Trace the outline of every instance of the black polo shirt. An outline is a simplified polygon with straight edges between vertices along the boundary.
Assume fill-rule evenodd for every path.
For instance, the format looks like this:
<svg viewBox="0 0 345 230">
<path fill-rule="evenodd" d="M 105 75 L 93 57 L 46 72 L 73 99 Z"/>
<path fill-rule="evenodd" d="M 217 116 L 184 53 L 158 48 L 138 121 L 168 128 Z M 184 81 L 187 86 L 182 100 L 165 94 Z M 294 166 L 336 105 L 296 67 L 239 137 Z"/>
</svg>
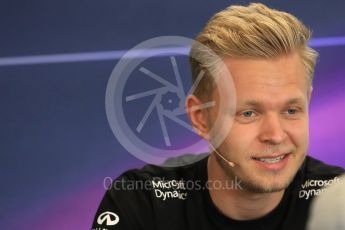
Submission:
<svg viewBox="0 0 345 230">
<path fill-rule="evenodd" d="M 325 186 L 335 183 L 339 180 L 338 176 L 345 171 L 341 168 L 327 165 L 311 157 L 307 156 L 302 166 L 285 192 L 283 198 L 276 208 L 262 218 L 244 221 L 240 221 L 228 218 L 218 211 L 211 199 L 207 185 L 207 157 L 190 165 L 179 167 L 163 167 L 148 165 L 141 169 L 128 171 L 115 180 L 111 187 L 107 190 L 94 219 L 92 230 L 110 230 L 114 229 L 129 230 L 141 229 L 160 230 L 185 230 L 189 229 L 202 230 L 262 230 L 278 230 L 305 229 L 310 203 L 314 196 L 321 195 Z M 235 183 L 227 186 L 233 187 L 239 185 Z"/>
</svg>

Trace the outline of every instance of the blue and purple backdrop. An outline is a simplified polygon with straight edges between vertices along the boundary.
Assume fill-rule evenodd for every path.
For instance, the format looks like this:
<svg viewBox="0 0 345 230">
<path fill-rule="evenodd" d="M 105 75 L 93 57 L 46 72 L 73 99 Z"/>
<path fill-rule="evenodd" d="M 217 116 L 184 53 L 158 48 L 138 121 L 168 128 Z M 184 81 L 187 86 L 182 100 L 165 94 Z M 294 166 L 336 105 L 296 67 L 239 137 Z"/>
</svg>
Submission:
<svg viewBox="0 0 345 230">
<path fill-rule="evenodd" d="M 90 229 L 94 214 L 105 191 L 103 183 L 106 177 L 114 178 L 129 168 L 140 167 L 146 164 L 129 153 L 115 137 L 108 123 L 105 106 L 106 87 L 113 69 L 125 52 L 142 41 L 158 36 L 173 35 L 193 38 L 213 14 L 231 4 L 248 4 L 250 1 L 181 1 L 122 1 L 110 0 L 96 1 L 66 0 L 54 1 L 34 0 L 30 1 L 4 0 L 0 2 L 0 136 L 0 181 L 0 229 Z M 310 109 L 310 128 L 311 132 L 310 154 L 328 163 L 345 166 L 344 148 L 345 124 L 342 117 L 345 113 L 345 31 L 344 0 L 327 2 L 319 0 L 311 2 L 301 1 L 272 1 L 263 1 L 272 7 L 292 13 L 301 19 L 314 31 L 311 45 L 321 53 L 316 69 L 313 96 Z M 152 113 L 141 135 L 142 139 L 158 148 L 165 149 L 158 113 Z M 183 128 L 170 120 L 167 124 L 174 146 L 180 147 L 196 139 L 192 134 L 188 135 Z M 130 125 L 134 130 L 152 99 L 146 97 L 135 106 L 130 104 L 126 110 L 128 120 L 135 121 Z M 169 57 L 164 55 L 145 62 L 152 71 L 168 77 L 172 75 Z M 138 92 L 136 87 L 144 87 L 148 90 L 159 86 L 157 82 L 145 80 L 139 71 L 136 78 L 129 78 L 128 92 Z M 188 84 L 190 77 L 186 56 L 180 55 L 176 59 L 179 64 L 181 78 Z"/>
</svg>

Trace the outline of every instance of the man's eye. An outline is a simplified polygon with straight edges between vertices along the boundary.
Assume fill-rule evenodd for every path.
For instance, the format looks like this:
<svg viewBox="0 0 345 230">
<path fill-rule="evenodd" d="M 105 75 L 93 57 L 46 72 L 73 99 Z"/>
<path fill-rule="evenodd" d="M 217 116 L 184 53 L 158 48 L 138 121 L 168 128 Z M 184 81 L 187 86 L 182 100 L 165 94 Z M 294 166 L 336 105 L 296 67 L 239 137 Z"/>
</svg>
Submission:
<svg viewBox="0 0 345 230">
<path fill-rule="evenodd" d="M 246 111 L 242 112 L 242 115 L 245 117 L 251 117 L 255 114 L 254 113 L 253 111 Z"/>
<path fill-rule="evenodd" d="M 291 115 L 296 114 L 297 110 L 295 109 L 289 109 L 288 108 L 287 113 Z"/>
</svg>

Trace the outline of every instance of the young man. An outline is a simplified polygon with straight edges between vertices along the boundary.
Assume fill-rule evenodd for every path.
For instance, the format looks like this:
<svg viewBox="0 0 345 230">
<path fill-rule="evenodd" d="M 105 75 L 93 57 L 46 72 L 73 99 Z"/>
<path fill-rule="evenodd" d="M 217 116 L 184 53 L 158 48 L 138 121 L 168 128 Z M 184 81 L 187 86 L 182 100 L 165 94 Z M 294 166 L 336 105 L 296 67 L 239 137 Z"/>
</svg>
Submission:
<svg viewBox="0 0 345 230">
<path fill-rule="evenodd" d="M 140 170 L 132 170 L 125 173 L 115 181 L 112 188 L 105 195 L 94 220 L 93 229 L 253 229 L 305 229 L 310 202 L 314 196 L 322 193 L 322 187 L 337 181 L 337 176 L 343 172 L 342 168 L 328 166 L 306 155 L 308 144 L 308 106 L 311 99 L 313 74 L 317 53 L 307 45 L 311 35 L 309 30 L 297 19 L 292 15 L 271 9 L 261 4 L 251 4 L 247 7 L 239 6 L 232 6 L 216 14 L 196 38 L 191 50 L 191 65 L 193 81 L 198 81 L 199 72 L 203 71 L 205 75 L 198 83 L 194 93 L 187 98 L 186 105 L 189 117 L 193 126 L 200 136 L 209 141 L 211 152 L 209 156 L 193 164 L 181 167 L 167 168 L 149 165 Z M 223 81 L 215 81 L 212 75 L 218 75 L 216 69 L 220 66 L 219 59 L 230 73 L 236 93 L 236 105 L 230 103 L 220 90 Z M 213 100 L 216 106 L 204 109 L 202 105 Z M 220 118 L 222 124 L 214 131 L 213 127 Z M 218 108 L 222 104 L 228 104 L 230 108 Z"/>
</svg>

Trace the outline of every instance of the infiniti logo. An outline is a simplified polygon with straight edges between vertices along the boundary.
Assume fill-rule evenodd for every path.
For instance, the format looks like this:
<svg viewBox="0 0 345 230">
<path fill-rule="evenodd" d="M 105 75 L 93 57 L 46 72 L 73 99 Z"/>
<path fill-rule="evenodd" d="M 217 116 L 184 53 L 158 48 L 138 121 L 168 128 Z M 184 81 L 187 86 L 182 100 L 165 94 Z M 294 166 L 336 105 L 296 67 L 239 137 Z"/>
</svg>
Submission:
<svg viewBox="0 0 345 230">
<path fill-rule="evenodd" d="M 108 212 L 102 212 L 104 213 L 100 214 L 97 220 L 97 222 L 100 226 L 101 225 L 105 222 L 106 225 L 109 226 L 116 225 L 119 221 L 119 216 L 114 213 L 110 212 L 106 211 Z"/>
</svg>

